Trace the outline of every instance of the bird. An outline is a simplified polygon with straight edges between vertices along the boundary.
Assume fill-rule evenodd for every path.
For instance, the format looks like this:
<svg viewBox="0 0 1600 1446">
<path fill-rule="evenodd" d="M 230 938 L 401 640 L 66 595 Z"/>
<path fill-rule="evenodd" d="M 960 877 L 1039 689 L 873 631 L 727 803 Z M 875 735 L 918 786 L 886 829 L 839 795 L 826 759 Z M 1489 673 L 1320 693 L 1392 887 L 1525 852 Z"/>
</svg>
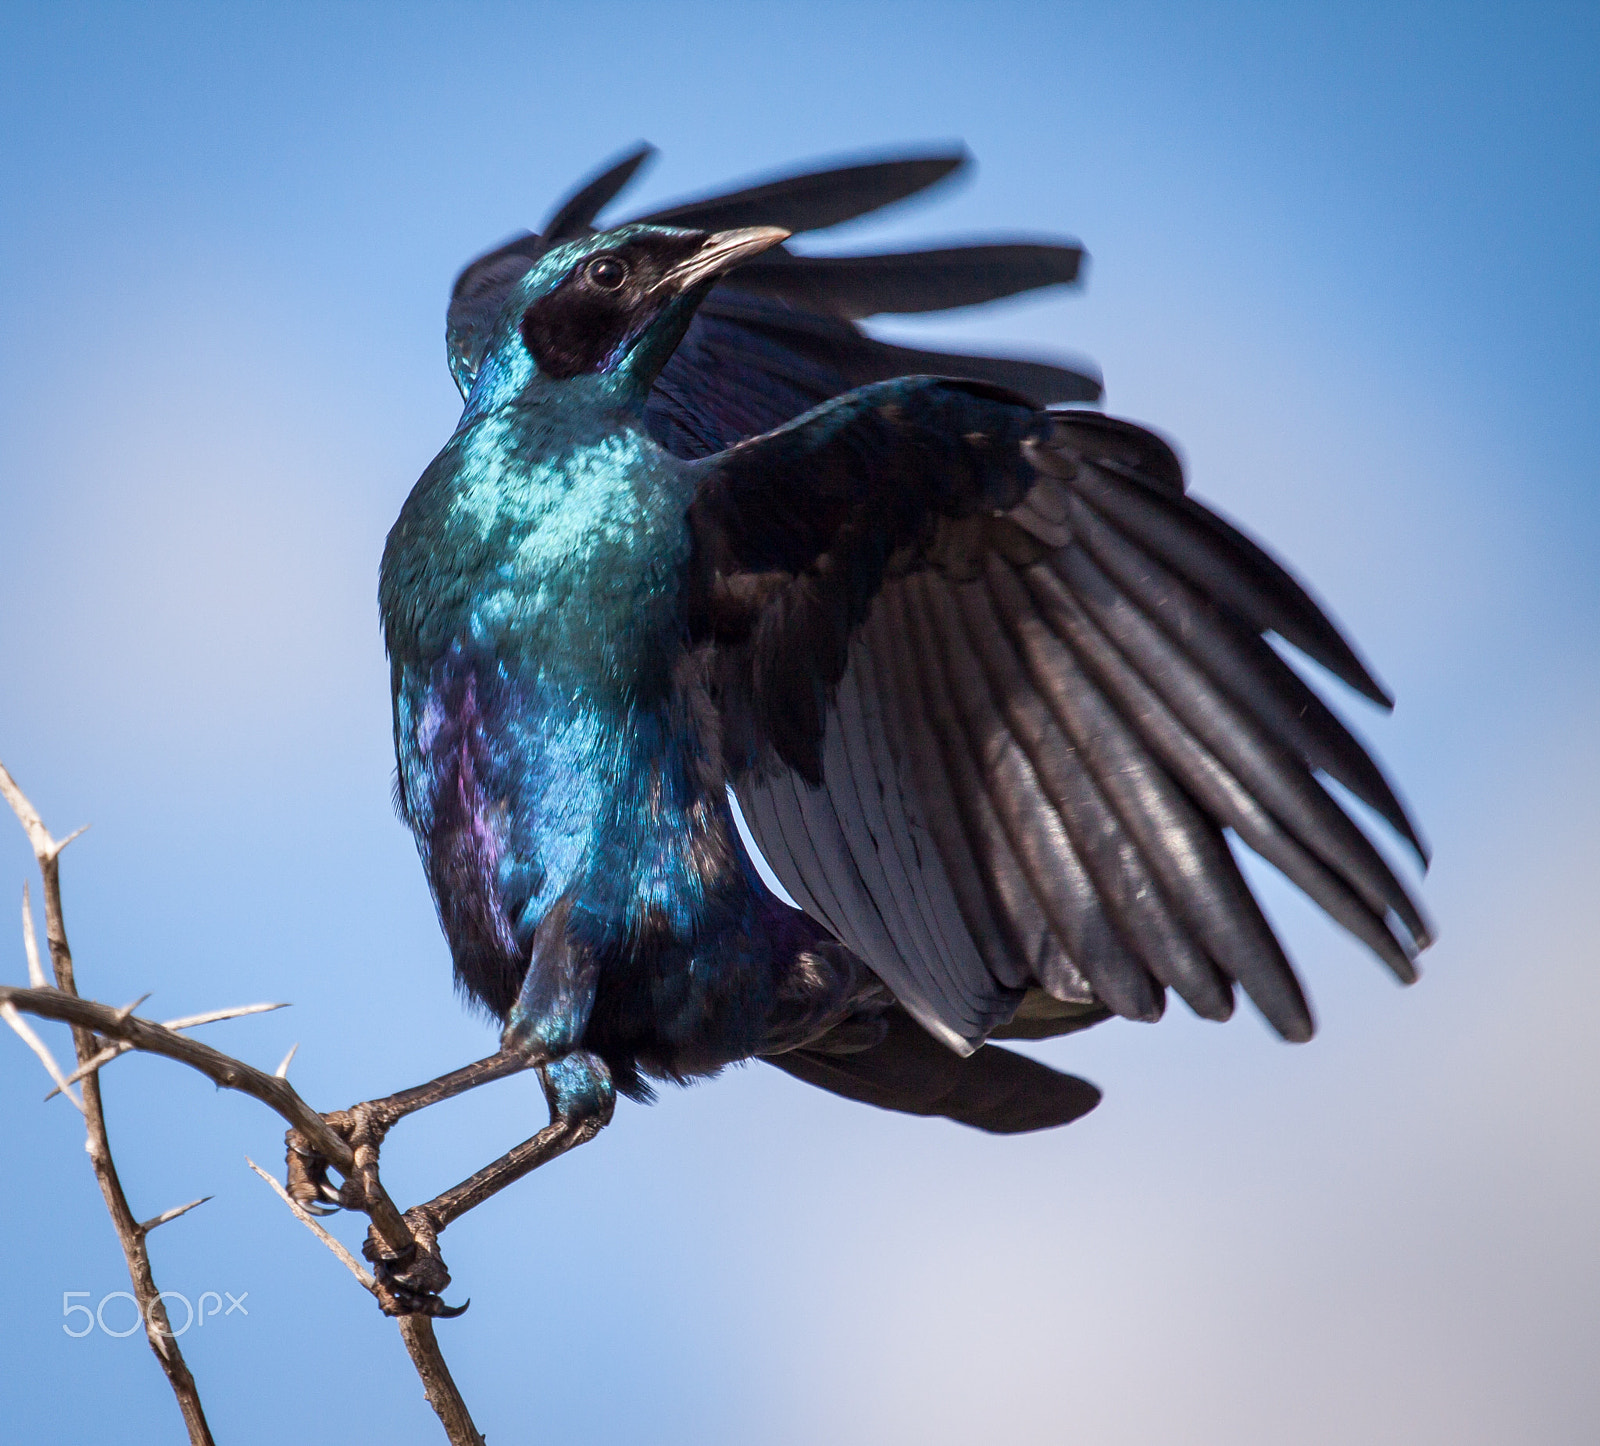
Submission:
<svg viewBox="0 0 1600 1446">
<path fill-rule="evenodd" d="M 540 1072 L 553 1120 L 588 1139 L 616 1104 L 756 1059 L 847 1099 L 1008 1135 L 1062 1125 L 1096 1106 L 1098 1088 L 994 1041 L 1058 1037 L 1115 1018 L 1155 1022 L 1174 993 L 1199 1017 L 1226 1021 L 1241 991 L 1282 1038 L 1303 1042 L 1315 1028 L 1302 985 L 1233 854 L 1236 842 L 1271 863 L 1406 984 L 1434 933 L 1418 901 L 1330 784 L 1362 803 L 1427 866 L 1424 838 L 1377 762 L 1285 654 L 1297 652 L 1382 709 L 1393 699 L 1319 603 L 1265 547 L 1189 493 L 1177 451 L 1157 433 L 1098 411 L 1100 376 L 1086 361 L 957 355 L 888 345 L 861 329 L 864 317 L 962 307 L 1080 279 L 1079 245 L 1027 237 L 875 255 L 804 255 L 790 240 L 905 200 L 961 172 L 969 157 L 952 146 L 797 171 L 613 224 L 597 220 L 653 153 L 640 145 L 581 185 L 540 228 L 482 255 L 459 275 L 446 318 L 447 361 L 465 404 L 456 430 L 407 498 L 384 549 L 378 595 L 392 681 L 397 808 L 414 835 L 462 992 L 501 1026 L 501 1048 Z"/>
</svg>

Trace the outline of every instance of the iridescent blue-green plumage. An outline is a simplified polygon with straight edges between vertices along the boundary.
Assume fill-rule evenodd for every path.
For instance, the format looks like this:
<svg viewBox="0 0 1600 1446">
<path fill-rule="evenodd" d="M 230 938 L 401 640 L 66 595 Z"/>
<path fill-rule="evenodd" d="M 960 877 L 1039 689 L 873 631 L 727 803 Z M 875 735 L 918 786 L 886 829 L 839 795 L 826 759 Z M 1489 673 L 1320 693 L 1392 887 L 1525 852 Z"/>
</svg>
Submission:
<svg viewBox="0 0 1600 1446">
<path fill-rule="evenodd" d="M 1064 1122 L 1094 1104 L 1093 1088 L 984 1041 L 1059 1033 L 1108 1017 L 1158 1018 L 1170 988 L 1206 1017 L 1227 1018 L 1239 985 L 1287 1038 L 1312 1031 L 1297 981 L 1230 854 L 1225 827 L 1273 862 L 1406 979 L 1429 928 L 1394 873 L 1315 775 L 1326 772 L 1417 841 L 1405 812 L 1363 748 L 1260 637 L 1271 629 L 1374 698 L 1383 691 L 1316 604 L 1262 549 L 1185 495 L 1176 457 L 1148 432 L 1086 412 L 1040 412 L 1036 402 L 1093 395 L 1092 378 L 1047 364 L 937 356 L 967 381 L 906 374 L 931 358 L 874 343 L 852 321 L 877 309 L 957 304 L 1076 275 L 1077 249 L 1027 243 L 820 264 L 778 248 L 785 232 L 883 204 L 951 167 L 935 157 L 781 181 L 596 234 L 589 223 L 638 163 L 634 156 L 584 189 L 540 238 L 521 238 L 469 267 L 451 303 L 450 362 L 468 400 L 458 429 L 409 497 L 385 552 L 380 598 L 393 674 L 400 808 L 415 832 L 463 988 L 507 1023 L 507 1045 L 554 1069 L 552 1095 L 597 1115 L 610 1084 L 641 1094 L 645 1076 L 686 1079 L 756 1055 L 848 1097 L 1006 1131 Z M 800 909 L 765 888 L 737 836 L 730 789 L 767 859 Z"/>
<path fill-rule="evenodd" d="M 695 488 L 690 468 L 649 439 L 642 426 L 643 391 L 624 370 L 545 383 L 512 331 L 485 363 L 457 432 L 410 497 L 386 551 L 382 597 L 393 669 L 401 803 L 420 840 L 463 984 L 500 1016 L 510 1014 L 540 921 L 561 901 L 570 942 L 602 968 L 592 1006 L 612 1016 L 614 1069 L 630 1083 L 637 1051 L 657 1073 L 713 1069 L 760 1046 L 773 985 L 767 970 L 751 967 L 779 920 L 735 841 L 724 789 L 674 685 L 673 662 L 685 632 L 684 575 L 691 544 L 686 514 Z M 588 1021 L 544 1021 L 552 1048 L 577 1041 Z M 642 952 L 627 944 L 649 938 L 648 969 Z"/>
</svg>

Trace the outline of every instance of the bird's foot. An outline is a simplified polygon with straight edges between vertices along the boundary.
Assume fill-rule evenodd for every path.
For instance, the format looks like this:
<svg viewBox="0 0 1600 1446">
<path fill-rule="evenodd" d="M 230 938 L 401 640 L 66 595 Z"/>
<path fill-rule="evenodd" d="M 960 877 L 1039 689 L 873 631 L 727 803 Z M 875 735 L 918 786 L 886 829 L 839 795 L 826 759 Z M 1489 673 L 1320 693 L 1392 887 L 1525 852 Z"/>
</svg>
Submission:
<svg viewBox="0 0 1600 1446">
<path fill-rule="evenodd" d="M 288 1194 L 305 1210 L 314 1215 L 328 1215 L 341 1208 L 362 1210 L 370 1199 L 369 1181 L 375 1181 L 380 1150 L 385 1135 L 399 1117 L 386 1100 L 364 1102 L 347 1110 L 335 1111 L 322 1116 L 327 1126 L 350 1146 L 355 1166 L 341 1184 L 335 1185 L 328 1175 L 333 1162 L 314 1148 L 302 1132 L 292 1129 L 286 1133 L 286 1170 Z"/>
<path fill-rule="evenodd" d="M 452 1280 L 437 1244 L 437 1226 L 426 1207 L 414 1207 L 403 1215 L 414 1241 L 406 1250 L 397 1254 L 388 1250 L 373 1229 L 362 1247 L 363 1256 L 372 1264 L 382 1309 L 391 1316 L 419 1314 L 434 1318 L 452 1318 L 460 1315 L 470 1306 L 470 1300 L 454 1307 L 446 1305 L 441 1296 Z"/>
<path fill-rule="evenodd" d="M 387 1132 L 406 1115 L 484 1084 L 530 1067 L 527 1059 L 504 1050 L 417 1087 L 322 1116 L 329 1128 L 349 1145 L 355 1162 L 343 1184 L 335 1185 L 328 1177 L 333 1164 L 300 1131 L 290 1130 L 285 1137 L 288 1148 L 286 1171 L 290 1196 L 311 1214 L 328 1214 L 340 1208 L 365 1210 L 372 1196 L 371 1186 L 376 1184 L 379 1152 Z"/>
<path fill-rule="evenodd" d="M 552 1118 L 549 1126 L 452 1189 L 403 1213 L 411 1243 L 395 1252 L 373 1228 L 362 1251 L 372 1265 L 380 1305 L 386 1314 L 449 1318 L 467 1309 L 445 1305 L 440 1294 L 451 1282 L 438 1247 L 438 1236 L 451 1222 L 531 1170 L 593 1137 L 611 1118 L 617 1096 L 608 1067 L 600 1057 L 579 1050 L 552 1060 L 542 1040 L 511 1028 L 500 1053 L 413 1090 L 325 1115 L 325 1124 L 350 1147 L 351 1163 L 342 1185 L 332 1183 L 329 1169 L 345 1170 L 317 1150 L 302 1132 L 291 1130 L 287 1136 L 289 1193 L 305 1211 L 324 1214 L 341 1207 L 372 1213 L 375 1203 L 387 1200 L 378 1178 L 378 1154 L 387 1132 L 406 1114 L 485 1082 L 530 1068 L 538 1068 Z"/>
</svg>

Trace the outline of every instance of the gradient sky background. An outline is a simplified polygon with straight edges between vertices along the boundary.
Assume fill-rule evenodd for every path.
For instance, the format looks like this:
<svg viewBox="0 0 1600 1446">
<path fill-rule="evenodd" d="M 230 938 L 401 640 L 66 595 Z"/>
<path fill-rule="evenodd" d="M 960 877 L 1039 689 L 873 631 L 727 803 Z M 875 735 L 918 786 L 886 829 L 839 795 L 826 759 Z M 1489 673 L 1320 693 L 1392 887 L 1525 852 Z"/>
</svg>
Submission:
<svg viewBox="0 0 1600 1446">
<path fill-rule="evenodd" d="M 453 1227 L 444 1250 L 471 1312 L 440 1336 L 490 1442 L 857 1443 L 1588 1443 L 1600 1437 L 1599 959 L 1600 625 L 1600 14 L 1594 6 L 1059 4 L 6 6 L 0 18 L 0 754 L 59 831 L 94 822 L 66 862 L 70 927 L 85 991 L 162 1016 L 270 997 L 296 1007 L 205 1036 L 270 1068 L 298 1040 L 293 1079 L 323 1109 L 407 1085 L 490 1050 L 493 1035 L 459 1008 L 412 844 L 389 810 L 389 706 L 373 596 L 383 534 L 458 413 L 440 338 L 448 282 L 468 256 L 542 217 L 563 188 L 641 136 L 664 152 L 632 200 L 657 202 L 820 155 L 961 137 L 981 165 L 940 203 L 837 234 L 839 246 L 1001 229 L 1078 235 L 1093 254 L 1086 288 L 885 332 L 1086 352 L 1106 371 L 1109 407 L 1178 438 L 1197 490 L 1273 541 L 1344 619 L 1401 700 L 1392 720 L 1338 696 L 1402 781 L 1437 847 L 1426 895 L 1444 934 L 1409 993 L 1281 886 L 1267 891 L 1321 1015 L 1315 1044 L 1281 1046 L 1247 1008 L 1231 1026 L 1113 1024 L 1045 1051 L 1106 1088 L 1104 1106 L 1070 1131 L 1004 1141 L 844 1104 L 757 1066 L 619 1113 L 611 1131 Z M 242 1163 L 282 1164 L 275 1117 L 166 1063 L 132 1058 L 106 1075 L 117 1155 L 139 1214 L 212 1192 L 216 1200 L 153 1238 L 158 1279 L 171 1290 L 247 1292 L 247 1309 L 183 1337 L 220 1441 L 439 1440 L 393 1328 Z M 178 1417 L 143 1340 L 63 1335 L 61 1292 L 127 1288 L 73 1115 L 10 1036 L 0 1040 L 0 1200 L 8 1306 L 0 1315 L 0 1435 L 9 1440 L 178 1440 Z M 536 1087 L 521 1079 L 404 1124 L 384 1155 L 396 1196 L 430 1196 L 543 1122 Z M 0 903 L 28 871 L 20 833 L 0 827 Z M 0 925 L 0 969 L 25 977 L 14 926 Z"/>
</svg>

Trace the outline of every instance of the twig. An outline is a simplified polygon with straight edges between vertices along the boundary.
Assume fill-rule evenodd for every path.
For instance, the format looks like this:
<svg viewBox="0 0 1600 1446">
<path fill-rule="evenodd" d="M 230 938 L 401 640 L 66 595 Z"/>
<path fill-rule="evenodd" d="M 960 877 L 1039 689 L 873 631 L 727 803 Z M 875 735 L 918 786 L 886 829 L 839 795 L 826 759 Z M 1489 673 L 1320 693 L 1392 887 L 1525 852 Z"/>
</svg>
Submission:
<svg viewBox="0 0 1600 1446">
<path fill-rule="evenodd" d="M 277 1179 L 247 1156 L 246 1161 L 250 1168 L 267 1183 L 302 1223 L 306 1225 L 351 1272 L 364 1289 L 376 1296 L 379 1292 L 375 1279 L 338 1240 L 297 1202 Z"/>
<path fill-rule="evenodd" d="M 361 1203 L 380 1246 L 396 1257 L 415 1250 L 419 1242 L 376 1176 L 375 1162 L 359 1171 L 354 1150 L 283 1078 L 296 1051 L 292 1048 L 273 1076 L 178 1033 L 180 1029 L 280 1007 L 268 1004 L 221 1010 L 158 1024 L 132 1014 L 147 995 L 120 1009 L 79 997 L 61 908 L 58 855 L 83 829 L 58 842 L 1 763 L 0 792 L 23 823 L 41 870 L 48 942 L 57 987 L 47 986 L 35 943 L 30 943 L 30 989 L 0 985 L 0 1011 L 27 1038 L 38 1039 L 20 1018 L 21 1011 L 70 1024 L 79 1063 L 72 1080 L 81 1079 L 90 1157 L 123 1249 L 150 1343 L 169 1380 L 188 1428 L 191 1446 L 214 1446 L 195 1383 L 179 1350 L 151 1273 L 146 1237 L 150 1231 L 205 1202 L 197 1200 L 140 1223 L 133 1218 L 111 1156 L 99 1093 L 98 1069 L 129 1049 L 160 1054 L 188 1065 L 221 1086 L 253 1096 L 280 1115 L 347 1180 L 359 1176 Z M 452 1446 L 485 1446 L 437 1343 L 431 1319 L 423 1314 L 399 1316 L 400 1335 Z M 271 1175 L 251 1165 L 388 1310 L 393 1303 L 387 1292 Z M 521 1067 L 491 1059 L 457 1073 L 491 1079 Z M 49 1064 L 60 1088 L 72 1094 L 51 1057 Z M 27 938 L 32 941 L 31 906 L 24 896 Z M 433 1100 L 429 1092 L 421 1090 L 415 1108 Z"/>
<path fill-rule="evenodd" d="M 127 1043 L 130 1047 L 177 1060 L 205 1075 L 218 1085 L 255 1097 L 308 1137 L 312 1144 L 344 1174 L 354 1168 L 350 1146 L 328 1127 L 321 1114 L 312 1109 L 288 1083 L 161 1024 L 135 1016 L 122 1017 L 120 1010 L 58 989 L 35 990 L 0 984 L 0 1003 L 9 1002 L 26 1013 L 65 1022 L 86 1033 L 94 1033 Z"/>
<path fill-rule="evenodd" d="M 484 1439 L 477 1429 L 439 1348 L 431 1319 L 425 1315 L 414 1314 L 399 1317 L 400 1333 L 424 1387 L 426 1398 L 438 1416 L 452 1446 L 485 1446 Z"/>
<path fill-rule="evenodd" d="M 452 1446 L 485 1446 L 439 1347 L 430 1319 L 419 1314 L 399 1317 L 399 1326 L 403 1341 L 424 1386 L 426 1397 L 438 1416 Z M 247 1156 L 247 1165 L 267 1183 L 294 1214 L 346 1266 L 364 1288 L 381 1300 L 381 1292 L 374 1278 L 327 1229 L 292 1198 L 281 1183 Z"/>
<path fill-rule="evenodd" d="M 0 1016 L 24 1041 L 40 1060 L 56 1084 L 55 1093 L 63 1093 L 80 1113 L 84 1113 L 84 1104 L 70 1089 L 68 1080 L 64 1077 L 52 1053 L 11 1003 L 0 1003 Z"/>
<path fill-rule="evenodd" d="M 215 1010 L 197 1015 L 164 1021 L 161 1027 L 172 1030 L 183 1030 L 205 1024 L 288 1007 L 286 1003 L 263 1003 L 254 1005 Z M 119 1040 L 101 1051 L 67 1077 L 67 1083 L 71 1084 L 133 1049 L 132 1044 Z M 118 1020 L 126 1020 L 137 1006 L 150 996 L 148 992 L 115 1012 Z M 60 1091 L 59 1087 L 45 1097 L 46 1101 Z"/>
<path fill-rule="evenodd" d="M 0 1004 L 70 1024 L 92 1039 L 91 1030 L 120 1040 L 132 1048 L 163 1055 L 188 1065 L 220 1085 L 256 1097 L 303 1133 L 309 1142 L 346 1176 L 355 1169 L 352 1148 L 286 1082 L 151 1021 L 132 1016 L 122 1017 L 120 1010 L 55 989 L 36 990 L 0 985 Z M 422 1315 L 403 1315 L 397 1320 L 402 1339 L 452 1446 L 484 1446 L 438 1344 L 430 1319 Z M 376 1185 L 377 1200 L 386 1203 L 404 1234 L 399 1245 L 380 1223 L 375 1201 L 367 1210 L 379 1237 L 390 1251 L 398 1255 L 414 1237 L 381 1185 Z M 344 1251 L 286 1191 L 280 1191 L 298 1217 L 340 1253 Z M 379 1293 L 377 1283 L 356 1265 L 363 1286 Z M 92 1074 L 85 1081 L 85 1096 L 98 1079 Z"/>
<path fill-rule="evenodd" d="M 121 1040 L 144 1052 L 162 1055 L 190 1066 L 219 1085 L 256 1098 L 280 1115 L 347 1179 L 356 1168 L 351 1146 L 328 1126 L 323 1116 L 310 1107 L 287 1080 L 268 1074 L 200 1042 L 136 1015 L 121 1019 L 119 1010 L 59 989 L 33 990 L 0 984 L 0 1003 L 10 1003 L 23 1012 L 72 1024 L 76 1033 L 92 1041 L 94 1033 Z M 395 1254 L 404 1253 L 414 1242 L 411 1230 L 380 1183 L 369 1181 L 363 1206 L 386 1249 Z"/>
<path fill-rule="evenodd" d="M 430 1318 L 420 1314 L 399 1317 L 400 1334 L 424 1387 L 426 1398 L 438 1416 L 452 1446 L 485 1446 L 439 1346 Z M 247 1165 L 268 1184 L 291 1211 L 338 1258 L 365 1289 L 381 1300 L 381 1292 L 374 1278 L 335 1237 L 289 1195 L 281 1183 L 247 1156 Z"/>
<path fill-rule="evenodd" d="M 0 796 L 4 798 L 22 824 L 37 857 L 56 851 L 56 845 L 43 824 L 42 819 L 4 766 L 0 763 Z"/>
</svg>

